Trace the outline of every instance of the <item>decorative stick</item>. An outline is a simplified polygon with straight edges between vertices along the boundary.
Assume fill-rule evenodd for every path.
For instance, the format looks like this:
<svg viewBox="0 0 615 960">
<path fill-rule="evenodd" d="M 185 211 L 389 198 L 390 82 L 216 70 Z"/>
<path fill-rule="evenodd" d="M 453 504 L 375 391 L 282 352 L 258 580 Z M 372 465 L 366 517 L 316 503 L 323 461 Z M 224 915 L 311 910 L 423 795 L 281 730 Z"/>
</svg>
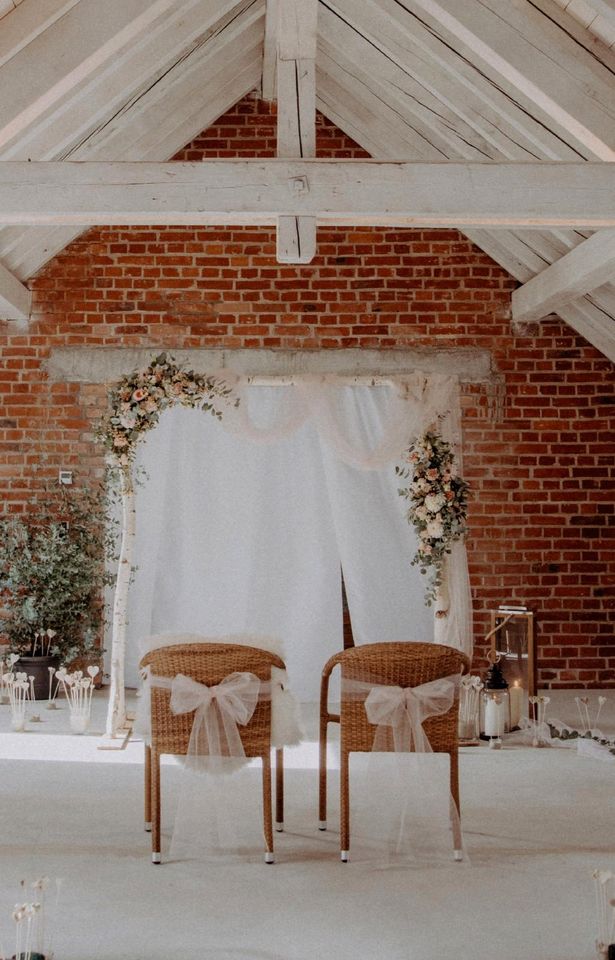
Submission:
<svg viewBox="0 0 615 960">
<path fill-rule="evenodd" d="M 596 715 L 594 724 L 594 728 L 597 728 L 600 715 L 603 707 L 606 702 L 607 698 L 604 696 L 598 696 L 598 707 Z"/>
</svg>

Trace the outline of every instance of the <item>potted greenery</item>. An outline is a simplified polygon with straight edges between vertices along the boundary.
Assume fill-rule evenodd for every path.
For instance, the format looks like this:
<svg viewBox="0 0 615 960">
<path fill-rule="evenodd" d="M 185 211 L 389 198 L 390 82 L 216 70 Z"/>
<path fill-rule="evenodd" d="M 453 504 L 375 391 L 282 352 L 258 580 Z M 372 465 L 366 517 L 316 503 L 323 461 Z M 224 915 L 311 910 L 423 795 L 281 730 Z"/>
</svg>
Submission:
<svg viewBox="0 0 615 960">
<path fill-rule="evenodd" d="M 11 652 L 21 656 L 14 668 L 34 677 L 34 694 L 36 699 L 45 699 L 49 686 L 49 669 L 70 664 L 82 657 L 98 659 L 101 651 L 97 645 L 103 617 L 103 590 L 110 577 L 105 564 L 111 553 L 111 531 L 107 501 L 102 490 L 59 485 L 30 503 L 25 513 L 0 518 L 0 604 L 4 609 L 3 630 Z"/>
</svg>

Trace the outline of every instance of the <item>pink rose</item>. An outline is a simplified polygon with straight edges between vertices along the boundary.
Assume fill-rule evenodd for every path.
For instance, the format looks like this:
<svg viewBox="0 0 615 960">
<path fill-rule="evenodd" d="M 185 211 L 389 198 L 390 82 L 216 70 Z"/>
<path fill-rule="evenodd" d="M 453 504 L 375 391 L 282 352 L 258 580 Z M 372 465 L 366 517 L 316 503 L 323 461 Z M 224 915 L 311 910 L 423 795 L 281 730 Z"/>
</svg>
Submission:
<svg viewBox="0 0 615 960">
<path fill-rule="evenodd" d="M 133 402 L 139 402 L 144 399 L 147 395 L 147 391 L 142 388 L 138 388 L 133 392 L 132 397 Z"/>
</svg>

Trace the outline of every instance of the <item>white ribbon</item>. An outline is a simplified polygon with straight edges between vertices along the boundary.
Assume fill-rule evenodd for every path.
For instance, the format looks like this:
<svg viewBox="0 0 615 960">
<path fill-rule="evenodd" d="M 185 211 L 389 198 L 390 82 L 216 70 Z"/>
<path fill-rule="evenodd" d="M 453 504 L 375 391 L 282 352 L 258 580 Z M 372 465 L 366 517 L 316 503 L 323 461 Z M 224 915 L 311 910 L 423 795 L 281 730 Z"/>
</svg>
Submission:
<svg viewBox="0 0 615 960">
<path fill-rule="evenodd" d="M 363 701 L 368 722 L 376 727 L 370 759 L 364 774 L 362 789 L 356 789 L 353 804 L 353 836 L 367 844 L 367 849 L 384 848 L 389 857 L 399 855 L 429 862 L 441 857 L 448 862 L 452 856 L 450 827 L 457 851 L 462 845 L 459 816 L 451 795 L 443 781 L 441 767 L 432 764 L 433 749 L 423 725 L 429 718 L 446 714 L 454 705 L 460 685 L 460 674 L 454 674 L 412 687 L 404 687 L 351 679 L 342 679 L 342 699 Z"/>
<path fill-rule="evenodd" d="M 423 723 L 427 718 L 447 713 L 453 705 L 460 681 L 459 675 L 453 675 L 413 687 L 369 685 L 369 692 L 365 700 L 365 710 L 370 723 L 378 726 L 372 749 L 379 751 L 386 749 L 388 727 L 392 728 L 394 751 L 399 752 L 432 752 L 431 744 L 423 728 Z M 367 686 L 356 681 L 345 681 L 345 684 Z"/>
<path fill-rule="evenodd" d="M 237 725 L 245 726 L 252 717 L 258 701 L 262 683 L 254 674 L 246 672 L 236 672 L 225 678 L 220 684 L 210 687 L 180 673 L 171 682 L 170 711 L 176 715 L 195 712 L 187 754 L 191 766 L 198 766 L 200 757 L 225 757 L 245 758 L 245 753 Z"/>
</svg>

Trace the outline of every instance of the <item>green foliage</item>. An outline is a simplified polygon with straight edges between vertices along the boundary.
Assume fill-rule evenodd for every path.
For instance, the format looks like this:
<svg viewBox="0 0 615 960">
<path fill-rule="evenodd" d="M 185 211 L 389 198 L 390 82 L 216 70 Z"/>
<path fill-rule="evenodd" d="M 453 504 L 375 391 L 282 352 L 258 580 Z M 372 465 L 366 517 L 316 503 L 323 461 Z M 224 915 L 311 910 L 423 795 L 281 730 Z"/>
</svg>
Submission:
<svg viewBox="0 0 615 960">
<path fill-rule="evenodd" d="M 560 729 L 549 722 L 548 725 L 552 738 L 566 741 L 580 739 L 587 739 L 592 740 L 602 746 L 608 747 L 611 755 L 615 756 L 615 740 L 602 737 L 595 734 L 588 730 L 582 733 L 578 730 L 574 729 Z"/>
<path fill-rule="evenodd" d="M 113 555 L 113 525 L 109 503 L 102 488 L 90 490 L 73 486 L 57 486 L 30 503 L 26 513 L 0 518 L 0 603 L 10 615 L 3 625 L 12 651 L 26 656 L 42 652 L 39 644 L 35 647 L 35 634 L 54 630 L 50 652 L 67 662 L 94 649 L 103 619 L 103 588 L 113 579 L 105 564 Z"/>
</svg>

